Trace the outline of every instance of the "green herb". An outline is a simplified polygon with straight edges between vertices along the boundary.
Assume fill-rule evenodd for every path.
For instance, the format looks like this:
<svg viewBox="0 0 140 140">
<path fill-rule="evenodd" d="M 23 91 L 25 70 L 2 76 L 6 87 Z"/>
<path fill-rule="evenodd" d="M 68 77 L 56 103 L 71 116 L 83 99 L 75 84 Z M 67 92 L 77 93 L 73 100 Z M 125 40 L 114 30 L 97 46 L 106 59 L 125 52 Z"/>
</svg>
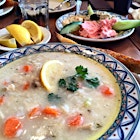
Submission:
<svg viewBox="0 0 140 140">
<path fill-rule="evenodd" d="M 51 102 L 56 103 L 60 102 L 61 96 L 60 98 L 57 94 L 51 93 L 49 94 L 48 95 L 48 101 Z"/>
<path fill-rule="evenodd" d="M 96 88 L 98 85 L 99 87 L 100 82 L 98 78 L 96 77 L 91 79 L 86 79 L 87 83 L 92 86 Z"/>
<path fill-rule="evenodd" d="M 90 78 L 87 78 L 88 73 L 88 69 L 83 67 L 84 66 L 79 65 L 81 66 L 78 66 L 75 68 L 76 72 L 76 74 L 72 76 L 69 76 L 64 79 L 60 79 L 58 83 L 59 87 L 64 88 L 68 90 L 73 92 L 77 91 L 79 87 L 78 86 L 78 82 L 83 82 L 84 84 L 84 82 L 88 83 L 89 88 L 90 87 L 94 87 L 96 88 L 99 84 L 99 79 L 97 77 L 89 79 Z"/>
<path fill-rule="evenodd" d="M 70 76 L 65 79 L 60 79 L 58 83 L 59 85 L 59 87 L 63 88 L 67 88 L 66 89 L 73 92 L 77 90 L 78 88 L 78 86 L 77 81 L 75 76 Z"/>
<path fill-rule="evenodd" d="M 59 87 L 66 88 L 66 81 L 64 79 L 60 79 L 58 83 L 59 85 Z"/>
<path fill-rule="evenodd" d="M 67 90 L 69 90 L 73 92 L 77 90 L 78 90 L 78 86 L 76 77 L 75 76 L 71 76 L 66 78 L 67 84 Z"/>
<path fill-rule="evenodd" d="M 75 75 L 83 79 L 85 79 L 87 74 L 88 74 L 88 69 L 83 67 L 84 66 L 79 65 L 81 66 L 77 66 L 76 69 L 77 74 Z"/>
</svg>

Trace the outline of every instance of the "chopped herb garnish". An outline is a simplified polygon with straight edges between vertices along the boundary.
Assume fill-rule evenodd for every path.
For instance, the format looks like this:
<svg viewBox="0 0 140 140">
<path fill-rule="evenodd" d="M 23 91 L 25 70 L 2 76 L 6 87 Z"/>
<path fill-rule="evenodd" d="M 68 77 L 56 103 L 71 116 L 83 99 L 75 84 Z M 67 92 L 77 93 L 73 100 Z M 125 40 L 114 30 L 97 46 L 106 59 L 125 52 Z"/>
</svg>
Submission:
<svg viewBox="0 0 140 140">
<path fill-rule="evenodd" d="M 85 79 L 87 74 L 88 74 L 88 69 L 83 67 L 84 66 L 79 65 L 81 66 L 77 66 L 76 69 L 77 74 L 75 75 L 83 79 Z"/>
<path fill-rule="evenodd" d="M 59 87 L 66 88 L 66 81 L 64 79 L 60 79 L 58 83 L 59 85 Z"/>
<path fill-rule="evenodd" d="M 96 88 L 98 85 L 99 87 L 100 82 L 98 78 L 96 77 L 91 79 L 86 79 L 87 83 L 92 86 Z"/>
<path fill-rule="evenodd" d="M 60 102 L 61 97 L 56 94 L 52 93 L 51 93 L 49 94 L 48 95 L 48 101 L 53 103 L 57 103 Z"/>
<path fill-rule="evenodd" d="M 77 90 L 78 88 L 77 80 L 75 76 L 70 76 L 66 78 L 67 86 L 67 90 L 68 90 L 73 92 Z"/>
<path fill-rule="evenodd" d="M 70 76 L 65 79 L 60 79 L 58 83 L 59 85 L 59 87 L 63 88 L 67 88 L 66 89 L 73 92 L 77 90 L 78 89 L 78 85 L 77 82 L 76 77 L 72 76 Z"/>
<path fill-rule="evenodd" d="M 94 87 L 96 88 L 99 84 L 100 83 L 98 78 L 97 77 L 93 78 L 89 79 L 91 78 L 87 78 L 88 73 L 88 69 L 83 67 L 84 66 L 79 65 L 81 66 L 78 66 L 75 68 L 76 72 L 76 74 L 72 76 L 69 76 L 64 79 L 60 79 L 58 83 L 59 87 L 64 88 L 68 90 L 73 92 L 77 91 L 79 87 L 78 84 L 80 82 L 85 82 L 87 83 L 89 87 Z"/>
</svg>

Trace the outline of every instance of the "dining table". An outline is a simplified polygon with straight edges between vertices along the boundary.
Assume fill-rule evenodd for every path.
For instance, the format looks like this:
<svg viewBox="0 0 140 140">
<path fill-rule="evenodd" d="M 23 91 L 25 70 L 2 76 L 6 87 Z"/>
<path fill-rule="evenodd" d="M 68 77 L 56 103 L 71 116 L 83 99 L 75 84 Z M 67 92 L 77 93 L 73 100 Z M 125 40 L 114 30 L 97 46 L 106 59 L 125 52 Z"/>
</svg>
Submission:
<svg viewBox="0 0 140 140">
<path fill-rule="evenodd" d="M 123 39 L 109 42 L 91 42 L 82 40 L 74 39 L 72 39 L 80 44 L 96 48 L 99 48 L 111 50 L 113 51 L 124 55 L 140 61 L 140 27 L 137 27 L 131 35 Z M 91 1 L 86 0 L 82 0 L 81 10 L 86 10 L 90 2 L 90 5 L 91 3 L 93 9 L 98 10 L 104 10 L 108 11 L 113 12 L 114 6 L 114 1 L 112 0 L 92 0 L 92 4 Z M 56 31 L 58 31 L 56 27 L 56 20 L 61 16 L 69 12 L 75 11 L 76 9 L 76 7 L 73 8 L 65 11 L 54 13 L 50 13 L 49 16 L 49 29 L 51 33 L 51 38 L 49 42 L 50 43 L 55 42 L 59 42 L 58 38 L 56 36 Z M 5 15 L 4 16 L 0 16 L 0 29 L 4 28 L 8 25 L 19 22 L 21 17 L 21 14 L 18 6 L 15 6 L 13 10 Z M 134 140 L 139 140 L 140 138 L 140 126 L 139 124 L 139 129 Z M 126 16 L 130 19 L 132 19 L 131 13 L 127 15 L 124 16 Z M 2 54 L 6 52 L 7 51 L 1 50 L 0 49 L 0 54 Z"/>
<path fill-rule="evenodd" d="M 107 49 L 114 50 L 112 51 L 118 52 L 131 57 L 137 60 L 140 60 L 140 27 L 137 27 L 132 35 L 124 39 L 119 40 L 111 42 L 94 42 L 80 41 L 75 39 L 73 40 L 83 45 L 86 45 L 92 47 Z M 49 27 L 51 34 L 51 38 L 49 42 L 59 42 L 58 38 L 57 38 L 55 33 L 57 30 L 55 25 L 57 18 L 68 12 L 75 11 L 75 8 L 74 8 L 67 11 L 60 12 L 53 14 L 55 13 L 51 13 L 49 16 Z M 19 18 L 20 18 L 20 14 L 18 13 L 17 12 L 18 7 L 15 7 L 11 12 L 5 15 L 0 17 L 0 29 L 4 28 L 8 25 L 12 24 L 13 23 L 17 23 Z M 93 4 L 95 9 L 102 10 L 109 10 L 109 12 L 112 8 L 113 10 L 114 4 L 112 0 L 108 1 L 102 0 L 95 0 L 91 3 Z M 82 1 L 81 10 L 86 10 L 89 3 L 87 0 Z M 5 52 L 2 50 L 0 50 L 0 54 Z M 131 19 L 131 15 L 127 15 L 130 17 Z"/>
</svg>

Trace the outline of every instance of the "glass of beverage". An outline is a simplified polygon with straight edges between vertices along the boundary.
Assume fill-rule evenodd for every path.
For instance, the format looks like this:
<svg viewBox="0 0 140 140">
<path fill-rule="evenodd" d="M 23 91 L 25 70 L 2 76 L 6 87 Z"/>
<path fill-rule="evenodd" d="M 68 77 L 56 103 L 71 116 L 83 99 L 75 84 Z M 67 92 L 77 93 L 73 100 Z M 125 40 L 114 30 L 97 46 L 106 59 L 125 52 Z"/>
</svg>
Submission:
<svg viewBox="0 0 140 140">
<path fill-rule="evenodd" d="M 21 9 L 22 16 L 23 20 L 31 20 L 37 23 L 38 25 L 48 28 L 49 12 L 48 1 L 50 0 L 18 0 L 20 9 Z"/>
<path fill-rule="evenodd" d="M 127 15 L 128 13 L 128 11 L 132 3 L 132 0 L 114 0 L 114 11 L 119 14 L 123 15 Z"/>
</svg>

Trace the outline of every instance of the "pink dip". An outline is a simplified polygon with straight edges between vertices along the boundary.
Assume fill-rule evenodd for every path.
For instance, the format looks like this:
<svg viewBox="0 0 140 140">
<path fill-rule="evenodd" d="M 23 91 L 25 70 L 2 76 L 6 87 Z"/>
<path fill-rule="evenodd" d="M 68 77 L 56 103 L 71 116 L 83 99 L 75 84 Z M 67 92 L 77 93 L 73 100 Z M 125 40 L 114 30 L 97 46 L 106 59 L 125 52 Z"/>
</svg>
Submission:
<svg viewBox="0 0 140 140">
<path fill-rule="evenodd" d="M 106 38 L 113 37 L 117 35 L 117 32 L 116 31 L 112 29 L 113 24 L 117 21 L 115 18 L 110 19 L 100 20 L 99 22 L 95 21 L 86 21 L 83 23 L 82 23 L 81 27 L 82 25 L 82 29 L 79 32 L 81 37 L 82 36 L 88 38 L 95 38 L 97 39 L 102 38 L 100 39 Z"/>
</svg>

